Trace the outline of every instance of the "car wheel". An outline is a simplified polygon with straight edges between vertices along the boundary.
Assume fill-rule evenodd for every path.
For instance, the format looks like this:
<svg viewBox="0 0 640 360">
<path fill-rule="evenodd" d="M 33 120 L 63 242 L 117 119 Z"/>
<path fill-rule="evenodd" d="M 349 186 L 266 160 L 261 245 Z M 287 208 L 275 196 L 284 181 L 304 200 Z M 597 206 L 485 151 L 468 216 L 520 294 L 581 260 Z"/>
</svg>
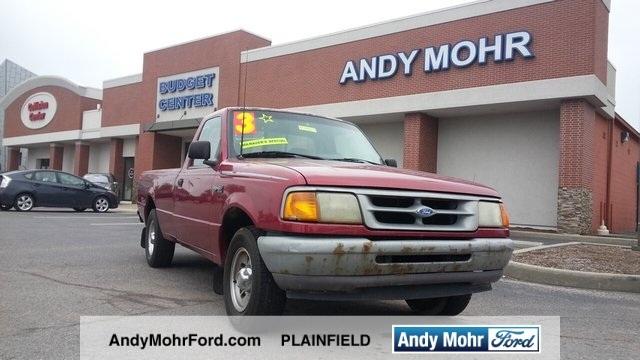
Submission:
<svg viewBox="0 0 640 360">
<path fill-rule="evenodd" d="M 433 315 L 454 316 L 463 312 L 469 303 L 472 295 L 470 294 L 457 296 L 445 297 L 426 299 L 408 299 L 406 301 L 410 308 L 416 313 L 422 315 Z"/>
<path fill-rule="evenodd" d="M 32 195 L 30 194 L 22 193 L 24 194 L 19 194 L 16 198 L 14 206 L 14 208 L 18 211 L 24 212 L 25 211 L 31 211 L 34 206 L 34 199 Z"/>
<path fill-rule="evenodd" d="M 93 207 L 92 205 L 94 212 L 103 213 L 107 212 L 110 208 L 108 199 L 106 197 L 102 196 L 98 196 L 95 200 L 94 198 Z"/>
<path fill-rule="evenodd" d="M 239 230 L 235 233 L 227 250 L 224 269 L 224 283 L 225 287 L 223 291 L 226 311 L 228 315 L 244 315 L 248 316 L 257 315 L 282 315 L 286 301 L 286 294 L 276 284 L 271 273 L 267 269 L 259 253 L 257 242 L 259 233 L 254 227 L 247 227 Z"/>
<path fill-rule="evenodd" d="M 11 210 L 9 209 L 13 206 L 12 205 L 8 205 L 0 204 L 0 210 L 2 211 L 6 211 Z"/>
<path fill-rule="evenodd" d="M 145 254 L 148 265 L 155 268 L 168 266 L 171 264 L 175 249 L 175 243 L 167 240 L 163 237 L 158 221 L 155 209 L 152 209 L 146 219 L 146 229 Z"/>
<path fill-rule="evenodd" d="M 74 207 L 73 210 L 77 212 L 82 212 L 86 210 L 86 208 L 78 207 Z"/>
</svg>

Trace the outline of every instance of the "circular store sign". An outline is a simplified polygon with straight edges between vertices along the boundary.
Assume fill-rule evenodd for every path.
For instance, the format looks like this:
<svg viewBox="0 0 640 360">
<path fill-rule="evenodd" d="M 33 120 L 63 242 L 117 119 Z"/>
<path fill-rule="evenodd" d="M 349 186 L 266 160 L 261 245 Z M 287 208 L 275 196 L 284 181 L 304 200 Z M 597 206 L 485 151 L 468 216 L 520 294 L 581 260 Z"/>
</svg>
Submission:
<svg viewBox="0 0 640 360">
<path fill-rule="evenodd" d="M 21 109 L 21 120 L 26 127 L 30 129 L 39 129 L 44 127 L 52 121 L 57 109 L 57 102 L 52 94 L 44 92 L 40 92 L 32 95 L 26 100 Z"/>
</svg>

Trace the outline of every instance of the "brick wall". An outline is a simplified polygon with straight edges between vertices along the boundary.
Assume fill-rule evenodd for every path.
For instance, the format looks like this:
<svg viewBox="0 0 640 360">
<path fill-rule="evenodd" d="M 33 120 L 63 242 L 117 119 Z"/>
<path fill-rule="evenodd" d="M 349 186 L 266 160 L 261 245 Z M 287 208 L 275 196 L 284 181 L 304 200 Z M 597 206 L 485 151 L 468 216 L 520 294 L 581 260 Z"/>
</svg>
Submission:
<svg viewBox="0 0 640 360">
<path fill-rule="evenodd" d="M 387 35 L 252 62 L 245 65 L 248 75 L 247 104 L 280 108 L 369 99 L 473 87 L 590 74 L 595 74 L 606 84 L 606 46 L 608 13 L 601 0 L 562 0 L 435 25 Z M 490 61 L 485 65 L 475 65 L 431 73 L 422 72 L 423 50 L 415 62 L 412 76 L 405 76 L 399 73 L 390 79 L 340 85 L 338 82 L 347 61 L 387 54 L 466 40 L 476 41 L 478 38 L 517 30 L 528 30 L 534 38 L 531 47 L 536 56 L 532 59 L 517 58 L 513 61 L 496 63 Z"/>
<path fill-rule="evenodd" d="M 124 142 L 123 139 L 115 138 L 110 138 L 110 153 L 109 168 L 109 172 L 114 175 L 115 179 L 119 183 L 121 187 L 124 186 L 124 170 L 123 147 Z"/>
<path fill-rule="evenodd" d="M 631 135 L 630 141 L 623 143 L 621 142 L 620 133 L 628 130 L 622 126 L 617 120 L 613 133 L 612 161 L 611 184 L 610 223 L 610 230 L 617 233 L 635 232 L 636 224 L 636 199 L 637 195 L 636 176 L 636 167 L 639 160 L 640 162 L 640 142 L 637 136 Z"/>
<path fill-rule="evenodd" d="M 218 104 L 220 108 L 238 104 L 238 92 L 240 57 L 240 52 L 247 49 L 252 49 L 270 45 L 270 41 L 243 31 L 237 31 L 152 52 L 144 54 L 143 77 L 142 82 L 127 85 L 104 89 L 104 104 L 102 126 L 110 126 L 141 123 L 146 124 L 155 121 L 157 82 L 157 78 L 216 66 L 220 66 L 219 83 L 219 95 Z"/>
<path fill-rule="evenodd" d="M 12 137 L 47 133 L 60 131 L 75 130 L 81 129 L 82 125 L 82 111 L 94 109 L 101 101 L 80 96 L 68 89 L 56 86 L 41 86 L 33 89 L 24 93 L 5 108 L 5 137 Z M 28 97 L 39 92 L 47 92 L 51 94 L 55 97 L 57 105 L 57 110 L 51 122 L 44 127 L 39 129 L 29 129 L 25 127 L 21 120 L 20 115 L 21 109 Z"/>
<path fill-rule="evenodd" d="M 75 175 L 82 177 L 88 173 L 89 157 L 89 152 L 90 148 L 89 144 L 83 143 L 78 141 L 75 145 L 74 158 L 74 162 L 73 171 Z"/>
<path fill-rule="evenodd" d="M 593 220 L 593 203 L 594 155 L 595 109 L 584 99 L 562 100 L 560 111 L 560 138 L 558 208 L 558 231 L 583 234 L 592 232 Z"/>
<path fill-rule="evenodd" d="M 438 123 L 438 119 L 434 118 L 422 113 L 409 113 L 405 115 L 404 126 L 404 150 L 403 167 L 409 169 L 424 171 L 435 173 L 437 172 Z"/>
<path fill-rule="evenodd" d="M 59 144 L 50 144 L 49 158 L 50 162 L 50 169 L 61 170 L 63 165 L 64 146 Z"/>
</svg>

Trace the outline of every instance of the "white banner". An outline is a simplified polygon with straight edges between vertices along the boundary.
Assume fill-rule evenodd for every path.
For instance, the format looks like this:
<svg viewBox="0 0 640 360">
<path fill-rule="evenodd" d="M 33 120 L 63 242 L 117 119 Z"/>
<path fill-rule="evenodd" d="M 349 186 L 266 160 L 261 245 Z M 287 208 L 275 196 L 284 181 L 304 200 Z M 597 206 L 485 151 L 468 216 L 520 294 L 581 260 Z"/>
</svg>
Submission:
<svg viewBox="0 0 640 360">
<path fill-rule="evenodd" d="M 185 316 L 181 317 L 163 316 L 126 317 L 81 317 L 80 344 L 81 359 L 223 359 L 275 359 L 356 358 L 381 359 L 403 353 L 422 354 L 429 353 L 430 358 L 506 359 L 511 359 L 560 359 L 560 317 L 436 317 L 409 316 L 405 317 L 365 316 L 299 316 L 234 318 L 222 316 Z"/>
</svg>

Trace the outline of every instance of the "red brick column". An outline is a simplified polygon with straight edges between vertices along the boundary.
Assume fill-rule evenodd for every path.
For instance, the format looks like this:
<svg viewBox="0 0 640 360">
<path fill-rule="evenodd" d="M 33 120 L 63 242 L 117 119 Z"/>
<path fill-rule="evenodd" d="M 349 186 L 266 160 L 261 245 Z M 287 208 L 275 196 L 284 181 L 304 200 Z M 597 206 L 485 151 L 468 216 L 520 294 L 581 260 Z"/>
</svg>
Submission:
<svg viewBox="0 0 640 360">
<path fill-rule="evenodd" d="M 88 173 L 89 156 L 90 146 L 87 144 L 79 141 L 75 143 L 74 166 L 74 174 L 78 176 L 83 176 Z"/>
<path fill-rule="evenodd" d="M 182 165 L 181 153 L 182 139 L 179 137 L 172 136 L 151 132 L 145 132 L 139 135 L 135 163 L 135 175 L 137 179 L 143 171 L 154 169 L 161 169 L 179 167 Z"/>
<path fill-rule="evenodd" d="M 593 206 L 593 188 L 595 143 L 595 109 L 583 99 L 563 100 L 560 109 L 559 180 L 557 225 L 560 232 L 585 234 L 592 232 L 592 219 L 594 215 Z"/>
<path fill-rule="evenodd" d="M 9 171 L 18 170 L 20 165 L 21 157 L 20 149 L 18 148 L 7 148 L 7 158 L 6 171 Z"/>
<path fill-rule="evenodd" d="M 438 119 L 434 118 L 422 113 L 406 113 L 404 121 L 404 148 L 403 167 L 409 169 L 417 170 L 435 173 L 437 170 L 437 155 L 438 133 Z"/>
<path fill-rule="evenodd" d="M 50 150 L 49 154 L 50 164 L 50 169 L 57 170 L 62 170 L 63 164 L 63 159 L 64 147 L 63 145 L 55 144 L 50 144 Z"/>
<path fill-rule="evenodd" d="M 114 175 L 119 184 L 123 184 L 123 173 L 124 169 L 123 150 L 123 139 L 116 138 L 112 138 L 110 142 L 110 151 L 109 172 Z"/>
</svg>

